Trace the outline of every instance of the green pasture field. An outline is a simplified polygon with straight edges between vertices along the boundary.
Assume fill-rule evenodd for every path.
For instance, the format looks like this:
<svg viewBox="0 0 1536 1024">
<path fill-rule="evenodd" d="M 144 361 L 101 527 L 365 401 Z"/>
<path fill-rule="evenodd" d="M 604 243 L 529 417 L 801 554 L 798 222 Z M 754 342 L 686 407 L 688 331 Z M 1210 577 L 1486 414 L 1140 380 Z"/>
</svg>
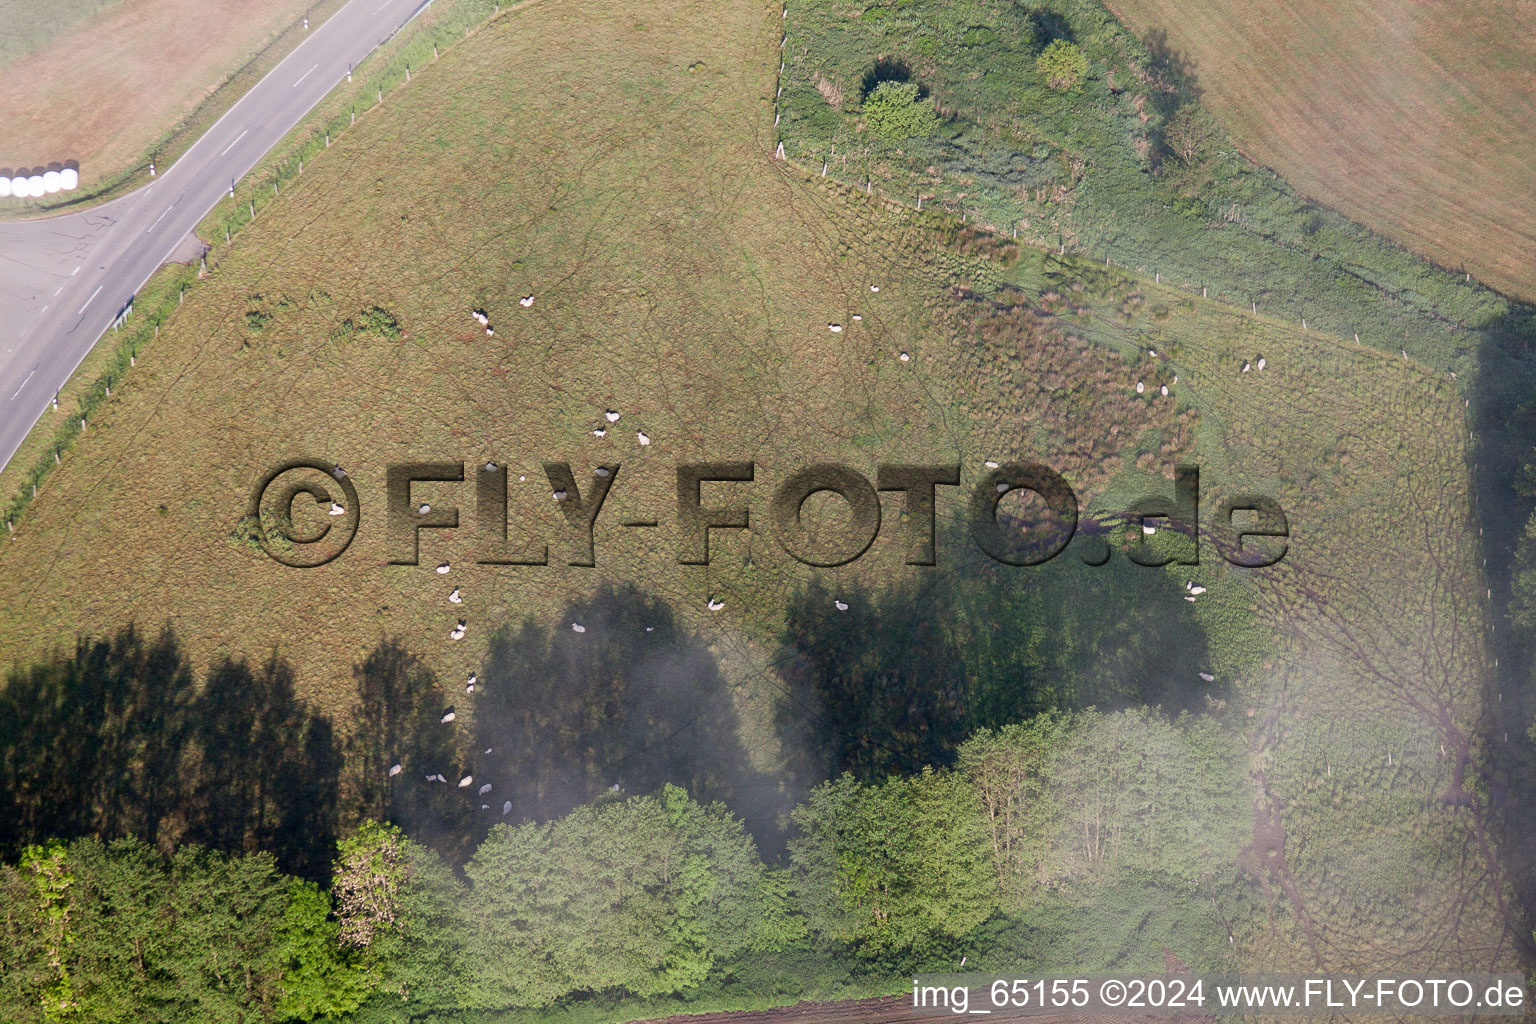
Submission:
<svg viewBox="0 0 1536 1024">
<path fill-rule="evenodd" d="M 773 722 L 785 699 L 792 607 L 813 598 L 830 627 L 931 621 L 982 675 L 1035 680 L 1015 706 L 991 689 L 994 720 L 1060 705 L 1165 699 L 1229 719 L 1243 736 L 1256 822 L 1238 865 L 1261 886 L 1265 913 L 1232 910 L 1231 953 L 1242 967 L 1374 969 L 1411 952 L 1430 968 L 1473 948 L 1499 964 L 1499 879 L 1457 781 L 1472 757 L 1483 679 L 1484 591 L 1471 519 L 1469 414 L 1441 346 L 1388 351 L 1213 295 L 957 222 L 956 210 L 917 210 L 820 173 L 811 149 L 774 160 L 780 5 L 673 1 L 643 7 L 546 1 L 500 15 L 318 153 L 226 246 L 48 478 L 0 553 L 0 656 L 20 664 L 129 624 L 173 627 L 195 666 L 220 656 L 291 661 L 299 694 L 345 727 L 356 703 L 353 669 L 382 638 L 400 637 L 456 693 L 503 625 L 569 632 L 598 588 L 632 585 L 662 601 L 710 650 L 729 684 L 752 763 L 774 771 L 805 757 Z M 1149 492 L 1172 496 L 1175 464 L 1199 464 L 1203 525 L 1223 497 L 1262 492 L 1289 514 L 1290 553 L 1273 569 L 1233 569 L 1205 541 L 1199 566 L 1090 568 L 1086 538 L 1045 567 L 1009 569 L 979 557 L 961 525 L 962 495 L 995 461 L 1040 460 L 1065 474 L 1089 510 L 1112 514 Z M 860 560 L 817 570 L 788 559 L 765 526 L 772 490 L 798 468 L 832 460 L 873 477 L 879 463 L 960 462 L 964 490 L 942 492 L 936 569 L 904 565 L 899 504 L 887 495 L 880 537 Z M 421 531 L 420 565 L 401 565 L 384 516 L 386 466 L 426 460 L 509 467 L 509 515 L 551 542 L 548 567 L 476 565 L 474 484 L 421 483 L 410 501 L 459 510 L 459 529 Z M 343 466 L 360 495 L 361 527 L 350 548 L 320 569 L 288 569 L 262 553 L 244 517 L 253 487 L 269 467 L 297 457 Z M 674 467 L 680 462 L 755 460 L 754 482 L 704 485 L 704 505 L 750 504 L 753 530 L 713 532 L 710 565 L 679 565 Z M 619 466 L 596 532 L 596 566 L 575 568 L 543 461 L 568 461 L 584 494 L 599 466 Z M 837 507 L 813 501 L 807 513 L 835 529 Z M 300 510 L 302 530 L 328 522 L 320 506 Z M 462 697 L 458 713 L 471 724 L 477 697 Z M 1188 580 L 1209 592 L 1186 602 Z M 486 310 L 494 337 L 470 316 Z"/>
</svg>

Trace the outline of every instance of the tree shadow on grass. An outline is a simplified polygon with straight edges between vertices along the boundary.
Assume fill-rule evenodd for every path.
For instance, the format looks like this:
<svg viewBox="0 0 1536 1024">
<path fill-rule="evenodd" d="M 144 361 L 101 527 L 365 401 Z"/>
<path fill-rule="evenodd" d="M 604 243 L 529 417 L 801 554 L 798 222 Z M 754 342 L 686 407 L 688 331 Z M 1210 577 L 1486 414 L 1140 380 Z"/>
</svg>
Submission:
<svg viewBox="0 0 1536 1024">
<path fill-rule="evenodd" d="M 336 794 L 340 762 L 330 720 L 307 709 L 294 695 L 291 668 L 275 657 L 258 669 L 228 658 L 215 664 L 202 688 L 169 626 L 151 641 L 130 625 L 109 639 L 77 640 L 76 649 L 12 671 L 0 695 L 0 854 L 13 859 L 24 846 L 51 838 L 138 836 L 164 849 L 181 842 L 197 842 L 230 853 L 270 850 L 284 870 L 319 880 L 326 876 L 336 832 Z"/>
<path fill-rule="evenodd" d="M 1102 567 L 1085 566 L 1073 555 L 1075 547 L 1049 565 L 1016 569 L 966 554 L 959 564 L 903 586 L 876 593 L 854 589 L 834 594 L 817 582 L 792 598 L 777 659 L 786 690 L 778 709 L 778 726 L 784 747 L 800 753 L 793 775 L 802 788 L 846 771 L 865 779 L 912 773 L 927 765 L 949 765 L 959 744 L 978 729 L 999 727 L 1048 710 L 1158 705 L 1170 712 L 1201 707 L 1214 688 L 1199 676 L 1209 669 L 1209 652 L 1203 630 L 1176 579 L 1168 573 L 1132 565 L 1121 555 Z M 945 550 L 963 550 L 958 537 Z"/>
<path fill-rule="evenodd" d="M 548 820 L 615 789 L 631 794 L 651 792 L 669 782 L 684 787 L 700 801 L 724 800 L 760 835 L 773 828 L 774 801 L 760 798 L 772 785 L 748 766 L 731 691 L 708 647 L 684 631 L 667 604 L 634 588 L 603 588 L 588 600 L 566 606 L 554 628 L 547 629 L 532 622 L 502 629 L 492 641 L 475 707 L 476 778 L 493 783 L 491 820 Z M 512 805 L 503 819 L 504 801 Z"/>
</svg>

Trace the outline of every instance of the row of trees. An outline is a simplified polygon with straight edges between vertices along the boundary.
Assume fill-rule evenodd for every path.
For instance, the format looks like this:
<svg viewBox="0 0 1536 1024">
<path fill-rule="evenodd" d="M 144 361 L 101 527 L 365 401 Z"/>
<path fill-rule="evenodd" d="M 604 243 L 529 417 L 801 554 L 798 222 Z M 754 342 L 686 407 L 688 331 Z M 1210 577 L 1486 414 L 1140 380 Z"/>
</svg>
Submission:
<svg viewBox="0 0 1536 1024">
<path fill-rule="evenodd" d="M 742 822 L 719 803 L 702 804 L 674 785 L 644 796 L 605 795 L 553 821 L 496 826 L 459 870 L 392 824 L 368 823 L 338 844 L 330 890 L 280 872 L 269 853 L 230 856 L 190 847 L 165 857 L 138 839 L 85 839 L 28 848 L 17 865 L 0 868 L 0 1001 L 17 1021 L 402 1021 L 543 1007 L 597 993 L 646 997 L 687 993 L 766 953 L 832 948 L 883 968 L 915 969 L 963 939 L 976 951 L 985 930 L 1024 916 L 1053 889 L 1114 885 L 1135 874 L 1181 889 L 1218 863 L 1234 863 L 1243 820 L 1231 737 L 1209 717 L 1089 712 L 1046 716 L 977 735 L 962 746 L 957 767 L 868 782 L 847 774 L 817 787 L 793 813 L 795 832 L 784 867 L 766 865 Z"/>
</svg>

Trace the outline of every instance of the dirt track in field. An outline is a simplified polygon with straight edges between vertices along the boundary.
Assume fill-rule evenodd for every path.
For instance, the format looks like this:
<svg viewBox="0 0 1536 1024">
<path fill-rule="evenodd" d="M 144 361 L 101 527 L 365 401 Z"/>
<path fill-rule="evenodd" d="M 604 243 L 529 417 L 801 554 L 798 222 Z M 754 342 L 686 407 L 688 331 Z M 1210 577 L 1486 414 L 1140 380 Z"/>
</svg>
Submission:
<svg viewBox="0 0 1536 1024">
<path fill-rule="evenodd" d="M 77 160 L 84 188 L 129 167 L 232 74 L 311 6 L 312 0 L 126 0 L 90 18 L 5 68 L 10 83 L 9 100 L 0 104 L 0 168 L 18 168 Z"/>
<path fill-rule="evenodd" d="M 791 1006 L 764 1010 L 676 1016 L 648 1021 L 641 1024 L 915 1024 L 953 1018 L 958 1015 L 930 1009 L 920 1011 L 913 1009 L 911 997 L 903 995 L 879 998 L 823 1003 L 804 1002 Z M 1203 1024 L 1216 1021 L 1214 1016 L 1199 1015 L 1150 1017 L 1074 1015 L 1029 1015 L 994 1012 L 985 1018 L 993 1024 L 1139 1024 L 1152 1021 L 1168 1024 Z"/>
<path fill-rule="evenodd" d="M 1473 5 L 1404 0 L 1174 0 L 1107 0 L 1109 7 L 1143 39 L 1168 47 L 1194 75 L 1204 101 L 1230 128 L 1239 147 L 1251 158 L 1282 173 L 1302 194 L 1340 211 L 1454 269 L 1463 268 L 1495 287 L 1527 299 L 1536 298 L 1536 198 L 1529 172 L 1536 156 L 1536 6 L 1522 0 L 1495 0 Z"/>
</svg>

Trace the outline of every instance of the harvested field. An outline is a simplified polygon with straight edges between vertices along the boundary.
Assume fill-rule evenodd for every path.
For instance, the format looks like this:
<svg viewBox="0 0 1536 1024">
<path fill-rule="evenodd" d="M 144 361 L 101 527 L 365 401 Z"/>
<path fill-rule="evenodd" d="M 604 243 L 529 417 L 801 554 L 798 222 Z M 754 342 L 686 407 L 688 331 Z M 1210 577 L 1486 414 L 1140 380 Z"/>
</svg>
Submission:
<svg viewBox="0 0 1536 1024">
<path fill-rule="evenodd" d="M 5 67 L 8 82 L 27 82 L 26 89 L 9 91 L 7 103 L 0 104 L 0 168 L 26 167 L 68 160 L 79 161 L 82 188 L 87 190 L 129 168 L 234 73 L 312 6 L 313 0 L 124 0 L 81 21 Z"/>
<path fill-rule="evenodd" d="M 1108 0 L 1108 6 L 1138 34 L 1170 52 L 1194 79 L 1205 104 L 1218 115 L 1249 157 L 1280 172 L 1296 189 L 1453 269 L 1464 269 L 1497 288 L 1526 299 L 1536 298 L 1536 195 L 1529 182 L 1536 158 L 1536 8 L 1522 0 L 1498 0 L 1474 6 L 1401 0 L 1282 0 L 1257 6 L 1240 0 Z"/>
</svg>

